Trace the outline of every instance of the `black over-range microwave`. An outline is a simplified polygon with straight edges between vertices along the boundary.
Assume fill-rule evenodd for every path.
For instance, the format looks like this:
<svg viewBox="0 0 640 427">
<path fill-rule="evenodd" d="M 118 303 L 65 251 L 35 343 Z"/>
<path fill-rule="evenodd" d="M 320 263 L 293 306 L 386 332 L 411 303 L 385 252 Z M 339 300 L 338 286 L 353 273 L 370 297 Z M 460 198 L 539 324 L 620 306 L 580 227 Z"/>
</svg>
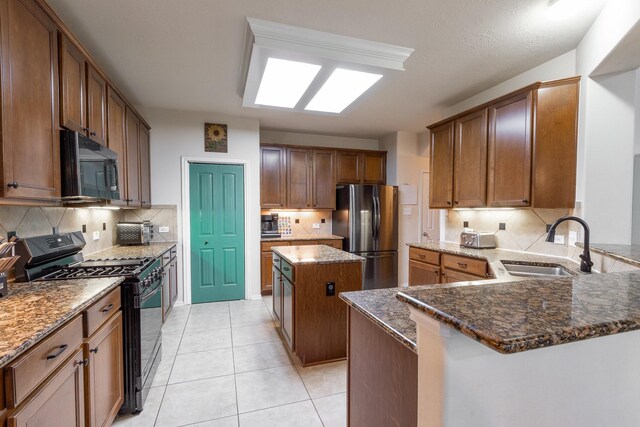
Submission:
<svg viewBox="0 0 640 427">
<path fill-rule="evenodd" d="M 118 164 L 117 153 L 77 132 L 66 130 L 61 130 L 61 155 L 62 177 L 62 199 L 81 201 L 95 199 L 107 199 L 112 200 L 120 198 L 118 178 Z"/>
</svg>

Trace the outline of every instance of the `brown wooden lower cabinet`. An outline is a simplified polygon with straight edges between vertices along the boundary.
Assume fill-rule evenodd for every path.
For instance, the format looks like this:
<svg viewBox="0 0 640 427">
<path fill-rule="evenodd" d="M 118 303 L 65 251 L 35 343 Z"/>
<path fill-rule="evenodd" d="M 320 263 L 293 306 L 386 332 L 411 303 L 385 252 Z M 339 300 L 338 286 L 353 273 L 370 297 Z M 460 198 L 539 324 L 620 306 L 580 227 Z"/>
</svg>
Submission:
<svg viewBox="0 0 640 427">
<path fill-rule="evenodd" d="M 82 349 L 78 348 L 76 352 L 62 366 L 34 395 L 12 413 L 7 420 L 7 427 L 45 426 L 50 427 L 81 427 L 85 424 L 84 385 L 84 374 L 83 369 L 84 361 Z"/>
<path fill-rule="evenodd" d="M 84 356 L 89 364 L 85 367 L 86 411 L 86 426 L 91 427 L 101 427 L 111 425 L 117 414 L 123 402 L 123 379 L 124 375 L 123 360 L 123 328 L 121 311 L 117 313 L 88 340 L 84 344 Z"/>
<path fill-rule="evenodd" d="M 347 407 L 348 425 L 353 427 L 368 426 L 417 426 L 418 392 L 418 355 L 412 351 L 352 307 L 349 308 L 348 374 Z"/>
<path fill-rule="evenodd" d="M 440 283 L 440 267 L 421 262 L 410 260 L 409 263 L 409 286 L 421 285 L 436 284 Z"/>
<path fill-rule="evenodd" d="M 444 268 L 442 271 L 442 283 L 452 283 L 464 281 L 473 281 L 487 279 L 487 276 L 479 276 L 457 271 Z"/>
</svg>

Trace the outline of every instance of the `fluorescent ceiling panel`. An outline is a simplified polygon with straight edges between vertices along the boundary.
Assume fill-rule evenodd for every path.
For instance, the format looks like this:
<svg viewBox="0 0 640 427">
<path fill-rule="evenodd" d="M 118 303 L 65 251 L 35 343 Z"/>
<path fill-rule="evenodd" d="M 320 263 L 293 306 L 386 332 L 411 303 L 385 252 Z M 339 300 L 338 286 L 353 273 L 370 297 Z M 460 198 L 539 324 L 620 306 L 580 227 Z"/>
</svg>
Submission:
<svg viewBox="0 0 640 427">
<path fill-rule="evenodd" d="M 294 108 L 313 80 L 321 68 L 321 66 L 317 65 L 273 58 L 269 58 L 256 96 L 255 104 L 289 108 Z"/>
<path fill-rule="evenodd" d="M 360 96 L 381 78 L 382 74 L 376 74 L 337 68 L 305 108 L 305 110 L 335 113 L 340 113 L 356 99 Z"/>
</svg>

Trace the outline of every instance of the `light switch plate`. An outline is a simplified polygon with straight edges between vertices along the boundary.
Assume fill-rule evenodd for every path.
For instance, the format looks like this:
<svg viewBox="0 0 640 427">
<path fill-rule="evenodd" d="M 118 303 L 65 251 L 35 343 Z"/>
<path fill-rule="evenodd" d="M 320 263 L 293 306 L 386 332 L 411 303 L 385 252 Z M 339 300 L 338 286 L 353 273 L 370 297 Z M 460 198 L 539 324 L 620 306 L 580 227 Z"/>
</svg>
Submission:
<svg viewBox="0 0 640 427">
<path fill-rule="evenodd" d="M 93 240 L 95 241 L 100 239 L 100 232 L 98 231 L 94 231 L 93 234 Z"/>
<path fill-rule="evenodd" d="M 571 246 L 576 246 L 577 238 L 577 232 L 575 231 L 569 231 L 568 236 L 568 245 Z"/>
<path fill-rule="evenodd" d="M 158 230 L 159 230 L 160 233 L 168 233 L 170 230 L 171 229 L 167 226 L 159 226 Z"/>
<path fill-rule="evenodd" d="M 556 244 L 564 244 L 565 242 L 565 236 L 563 235 L 555 235 L 554 242 Z"/>
<path fill-rule="evenodd" d="M 320 228 L 320 224 L 318 223 L 313 223 L 312 226 L 313 229 L 318 229 Z"/>
<path fill-rule="evenodd" d="M 412 215 L 412 208 L 410 207 L 404 207 L 403 210 L 403 214 L 406 215 Z"/>
</svg>

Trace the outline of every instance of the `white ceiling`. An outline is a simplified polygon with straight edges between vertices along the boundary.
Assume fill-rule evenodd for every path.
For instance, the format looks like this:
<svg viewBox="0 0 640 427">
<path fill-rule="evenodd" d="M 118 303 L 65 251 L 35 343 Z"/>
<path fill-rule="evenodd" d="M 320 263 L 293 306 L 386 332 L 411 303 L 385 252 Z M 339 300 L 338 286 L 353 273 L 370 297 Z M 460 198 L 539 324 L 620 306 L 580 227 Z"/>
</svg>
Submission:
<svg viewBox="0 0 640 427">
<path fill-rule="evenodd" d="M 259 118 L 262 128 L 376 138 L 397 130 L 420 131 L 427 125 L 439 119 L 442 109 L 575 48 L 607 0 L 577 0 L 576 16 L 562 21 L 550 20 L 547 11 L 548 0 L 186 0 L 47 0 L 63 20 L 85 45 L 132 102 L 147 107 L 202 111 Z M 244 108 L 238 92 L 238 82 L 246 17 L 252 17 L 413 48 L 416 50 L 405 64 L 406 71 L 393 73 L 376 84 L 347 115 L 335 117 Z"/>
</svg>

